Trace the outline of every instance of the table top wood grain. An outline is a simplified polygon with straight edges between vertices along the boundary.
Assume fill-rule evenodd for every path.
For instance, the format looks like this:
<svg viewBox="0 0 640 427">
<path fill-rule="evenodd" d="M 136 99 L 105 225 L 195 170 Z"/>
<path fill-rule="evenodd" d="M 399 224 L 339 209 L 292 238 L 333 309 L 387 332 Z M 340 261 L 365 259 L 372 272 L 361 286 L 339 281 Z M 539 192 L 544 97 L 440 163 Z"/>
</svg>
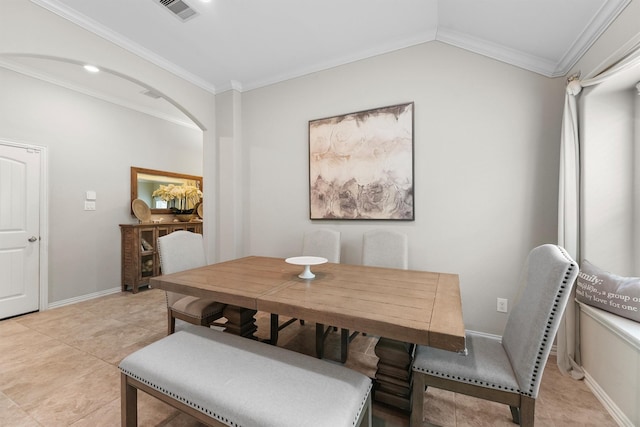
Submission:
<svg viewBox="0 0 640 427">
<path fill-rule="evenodd" d="M 252 256 L 176 273 L 152 278 L 150 286 L 188 295 L 211 298 L 223 303 L 288 316 L 422 345 L 427 345 L 452 351 L 464 350 L 464 329 L 458 275 L 412 270 L 404 270 L 355 265 L 329 263 L 313 266 L 314 279 L 302 279 L 298 277 L 304 267 L 288 264 L 281 258 Z"/>
</svg>

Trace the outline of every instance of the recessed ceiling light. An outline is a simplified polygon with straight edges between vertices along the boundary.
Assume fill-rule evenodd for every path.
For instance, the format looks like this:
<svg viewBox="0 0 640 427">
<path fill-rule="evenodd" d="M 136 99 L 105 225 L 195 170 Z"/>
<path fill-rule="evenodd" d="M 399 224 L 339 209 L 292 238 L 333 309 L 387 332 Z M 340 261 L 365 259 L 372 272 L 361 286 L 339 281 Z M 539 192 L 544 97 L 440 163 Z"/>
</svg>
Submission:
<svg viewBox="0 0 640 427">
<path fill-rule="evenodd" d="M 89 72 L 94 73 L 96 73 L 100 71 L 99 68 L 93 65 L 92 65 L 86 64 L 88 65 L 84 65 L 84 69 Z"/>
</svg>

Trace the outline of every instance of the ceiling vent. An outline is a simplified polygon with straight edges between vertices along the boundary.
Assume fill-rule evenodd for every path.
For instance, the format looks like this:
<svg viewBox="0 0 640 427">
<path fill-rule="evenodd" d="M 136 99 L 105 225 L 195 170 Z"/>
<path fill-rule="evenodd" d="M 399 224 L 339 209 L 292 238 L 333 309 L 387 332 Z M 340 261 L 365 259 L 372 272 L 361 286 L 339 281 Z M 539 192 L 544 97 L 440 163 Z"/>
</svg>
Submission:
<svg viewBox="0 0 640 427">
<path fill-rule="evenodd" d="M 197 11 L 192 8 L 183 0 L 153 0 L 167 10 L 183 22 L 185 22 L 190 19 L 198 15 Z"/>
</svg>

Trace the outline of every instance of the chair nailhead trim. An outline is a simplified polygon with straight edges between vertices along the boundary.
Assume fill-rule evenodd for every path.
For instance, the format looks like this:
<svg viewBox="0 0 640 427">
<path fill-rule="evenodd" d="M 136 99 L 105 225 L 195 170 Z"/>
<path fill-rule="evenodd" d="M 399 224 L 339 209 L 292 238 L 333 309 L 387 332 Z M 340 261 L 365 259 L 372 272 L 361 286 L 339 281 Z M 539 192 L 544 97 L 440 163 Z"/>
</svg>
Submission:
<svg viewBox="0 0 640 427">
<path fill-rule="evenodd" d="M 565 259 L 570 262 L 564 274 L 564 279 L 555 297 L 554 302 L 543 336 L 544 337 L 536 359 L 530 380 L 530 386 L 528 392 L 521 392 L 521 394 L 532 397 L 535 387 L 539 380 L 537 373 L 541 370 L 541 365 L 542 357 L 548 344 L 548 338 L 550 334 L 550 329 L 554 322 L 555 317 L 560 300 L 572 271 L 575 267 L 575 265 L 563 248 L 556 246 Z"/>
<path fill-rule="evenodd" d="M 564 291 L 571 273 L 576 266 L 564 250 L 560 247 L 556 246 L 567 261 L 571 261 L 564 274 L 565 279 L 562 283 L 554 300 L 555 302 L 546 325 L 541 346 L 538 350 L 538 355 L 535 362 L 531 377 L 528 391 L 506 387 L 503 386 L 474 379 L 459 377 L 455 377 L 456 380 L 472 384 L 477 384 L 489 388 L 508 391 L 521 394 L 529 397 L 533 397 L 535 386 L 539 380 L 538 373 L 541 369 L 541 365 L 542 357 L 548 344 L 548 338 L 550 334 L 550 329 L 554 322 L 555 316 L 560 298 Z M 413 366 L 413 370 L 419 371 L 434 376 L 451 379 L 453 376 L 434 371 Z"/>
<path fill-rule="evenodd" d="M 208 409 L 192 402 L 151 382 L 126 370 L 122 369 L 120 370 L 128 376 L 129 376 L 151 387 L 160 392 L 193 408 L 208 415 L 217 420 L 228 424 L 233 427 L 241 427 L 239 424 Z M 352 421 L 352 426 L 357 425 L 358 420 L 366 404 L 369 395 L 370 395 L 373 384 L 370 384 L 367 392 L 360 403 L 359 408 L 355 415 L 355 417 Z"/>
<path fill-rule="evenodd" d="M 217 420 L 228 424 L 233 427 L 241 427 L 240 425 L 232 421 L 227 418 L 216 413 L 208 409 L 194 403 L 189 400 L 182 397 L 170 391 L 166 390 L 147 380 L 126 370 L 120 370 L 128 376 L 133 378 L 147 385 L 164 394 L 189 406 L 199 411 L 204 413 Z"/>
<path fill-rule="evenodd" d="M 467 377 L 454 376 L 428 369 L 418 368 L 420 367 L 413 366 L 413 369 L 424 373 L 442 378 L 453 379 L 471 384 L 474 384 L 489 388 L 523 394 L 524 393 L 520 390 L 512 387 L 508 387 L 496 384 L 490 383 L 476 379 L 466 378 Z"/>
<path fill-rule="evenodd" d="M 357 425 L 358 420 L 364 408 L 367 401 L 368 396 L 371 394 L 373 383 L 371 383 L 366 394 L 360 404 L 360 406 L 358 410 L 352 423 L 353 426 Z"/>
</svg>

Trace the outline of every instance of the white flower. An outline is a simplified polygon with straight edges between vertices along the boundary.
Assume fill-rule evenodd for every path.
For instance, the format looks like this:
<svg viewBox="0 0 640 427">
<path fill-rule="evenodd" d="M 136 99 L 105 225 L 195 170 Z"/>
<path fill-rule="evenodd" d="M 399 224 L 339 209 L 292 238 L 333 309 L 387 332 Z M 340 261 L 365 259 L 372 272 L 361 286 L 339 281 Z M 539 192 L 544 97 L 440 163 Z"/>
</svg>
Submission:
<svg viewBox="0 0 640 427">
<path fill-rule="evenodd" d="M 193 207 L 200 201 L 203 195 L 202 191 L 195 186 L 167 184 L 169 185 L 160 185 L 159 188 L 152 193 L 152 197 L 159 197 L 166 201 L 176 200 L 176 207 L 180 210 L 185 210 L 189 206 Z"/>
</svg>

